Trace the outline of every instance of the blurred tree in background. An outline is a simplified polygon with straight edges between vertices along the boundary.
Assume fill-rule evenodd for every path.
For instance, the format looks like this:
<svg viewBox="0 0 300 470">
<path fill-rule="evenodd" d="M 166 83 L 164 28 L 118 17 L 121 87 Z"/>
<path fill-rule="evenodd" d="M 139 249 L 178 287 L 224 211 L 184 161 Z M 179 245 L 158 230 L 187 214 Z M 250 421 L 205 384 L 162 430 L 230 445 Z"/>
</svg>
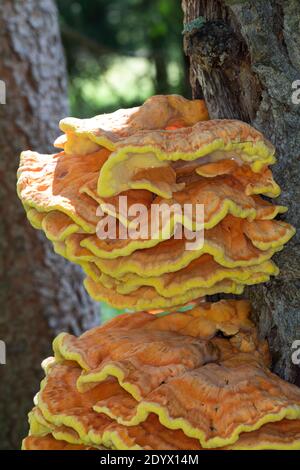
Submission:
<svg viewBox="0 0 300 470">
<path fill-rule="evenodd" d="M 190 92 L 182 45 L 182 12 L 179 0 L 58 0 L 57 4 L 59 9 L 62 35 L 68 64 L 70 101 L 73 115 L 82 117 L 86 117 L 124 107 L 129 107 L 139 104 L 152 94 L 167 93 L 179 93 L 189 98 Z"/>
<path fill-rule="evenodd" d="M 60 331 L 69 331 L 77 334 L 99 323 L 99 306 L 90 299 L 82 285 L 83 274 L 80 269 L 54 253 L 51 244 L 42 233 L 33 229 L 27 221 L 24 209 L 16 193 L 16 175 L 21 150 L 29 149 L 44 152 L 53 151 L 52 143 L 59 133 L 57 122 L 68 113 L 66 69 L 59 32 L 57 10 L 53 0 L 2 0 L 0 11 L 0 77 L 7 85 L 7 104 L 0 107 L 0 317 L 0 339 L 5 341 L 7 350 L 7 364 L 0 367 L 0 449 L 20 449 L 21 439 L 28 433 L 27 414 L 32 406 L 32 400 L 39 387 L 42 374 L 40 364 L 43 359 L 51 354 L 51 341 Z"/>
</svg>

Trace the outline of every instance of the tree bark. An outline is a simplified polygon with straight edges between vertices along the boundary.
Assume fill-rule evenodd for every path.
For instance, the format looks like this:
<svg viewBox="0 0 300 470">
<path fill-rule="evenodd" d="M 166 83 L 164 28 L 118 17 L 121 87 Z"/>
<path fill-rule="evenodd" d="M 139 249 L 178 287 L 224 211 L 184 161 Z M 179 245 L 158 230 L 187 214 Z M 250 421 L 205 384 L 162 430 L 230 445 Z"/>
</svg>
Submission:
<svg viewBox="0 0 300 470">
<path fill-rule="evenodd" d="M 279 201 L 289 207 L 289 211 L 284 219 L 293 224 L 298 230 L 296 235 L 283 251 L 274 258 L 281 270 L 280 276 L 268 283 L 246 289 L 246 296 L 251 299 L 261 336 L 268 338 L 273 359 L 273 369 L 285 379 L 300 384 L 300 368 L 292 363 L 292 343 L 300 337 L 300 232 L 299 228 L 300 214 L 300 197 L 299 170 L 300 148 L 300 104 L 292 104 L 293 81 L 300 79 L 300 9 L 298 0 L 182 0 L 185 26 L 184 49 L 190 60 L 190 77 L 194 97 L 204 97 L 207 103 L 211 118 L 235 118 L 248 122 L 261 131 L 277 148 L 278 163 L 272 167 L 276 179 L 283 191 Z"/>
<path fill-rule="evenodd" d="M 68 112 L 65 62 L 61 45 L 57 19 L 57 13 L 53 0 L 2 0 L 0 11 L 0 79 L 5 82 L 7 92 L 6 105 L 0 105 L 0 292 L 0 340 L 5 341 L 7 350 L 7 364 L 0 366 L 0 385 L 1 389 L 0 408 L 0 447 L 4 449 L 18 449 L 28 429 L 26 415 L 32 405 L 33 396 L 38 389 L 41 376 L 40 362 L 51 353 L 51 342 L 55 334 L 63 330 L 78 333 L 98 323 L 98 306 L 89 299 L 83 288 L 81 270 L 54 254 L 50 244 L 41 233 L 33 229 L 26 220 L 23 208 L 16 195 L 16 173 L 20 151 L 26 149 L 54 152 L 51 144 L 58 133 L 57 122 Z"/>
</svg>

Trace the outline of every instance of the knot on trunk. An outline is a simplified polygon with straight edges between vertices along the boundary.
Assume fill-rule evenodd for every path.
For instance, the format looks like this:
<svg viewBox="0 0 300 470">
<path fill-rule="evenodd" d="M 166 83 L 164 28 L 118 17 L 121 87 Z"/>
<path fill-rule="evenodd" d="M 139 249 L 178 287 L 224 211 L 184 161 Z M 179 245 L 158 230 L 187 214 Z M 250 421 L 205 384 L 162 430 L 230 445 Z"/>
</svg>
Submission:
<svg viewBox="0 0 300 470">
<path fill-rule="evenodd" d="M 186 50 L 186 54 L 193 57 L 196 62 L 204 69 L 209 70 L 213 68 L 224 67 L 225 63 L 240 62 L 242 56 L 241 43 L 235 33 L 230 26 L 223 21 L 219 20 L 214 21 L 206 21 L 203 25 L 198 28 L 193 28 L 191 32 L 185 32 Z"/>
</svg>

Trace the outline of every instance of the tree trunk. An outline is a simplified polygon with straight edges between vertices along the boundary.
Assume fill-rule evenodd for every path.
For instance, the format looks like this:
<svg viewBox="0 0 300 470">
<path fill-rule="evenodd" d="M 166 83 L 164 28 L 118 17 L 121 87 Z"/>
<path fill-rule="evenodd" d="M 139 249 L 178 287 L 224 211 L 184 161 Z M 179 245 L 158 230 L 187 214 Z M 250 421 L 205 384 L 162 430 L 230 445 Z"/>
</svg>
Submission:
<svg viewBox="0 0 300 470">
<path fill-rule="evenodd" d="M 289 211 L 284 218 L 298 228 L 298 232 L 288 245 L 275 259 L 281 270 L 280 276 L 268 283 L 247 289 L 246 296 L 251 299 L 261 335 L 268 337 L 272 354 L 274 370 L 285 379 L 300 384 L 300 368 L 292 363 L 292 343 L 300 337 L 300 256 L 299 243 L 300 199 L 299 168 L 300 146 L 300 105 L 293 101 L 293 83 L 300 78 L 300 17 L 299 0 L 183 0 L 185 30 L 184 45 L 185 51 L 190 59 L 190 77 L 194 97 L 204 97 L 207 103 L 211 118 L 236 118 L 248 122 L 261 131 L 277 148 L 278 163 L 272 167 L 276 179 L 283 191 L 279 201 L 289 207 Z"/>
<path fill-rule="evenodd" d="M 2 0 L 0 11 L 0 79 L 6 83 L 6 105 L 0 104 L 0 256 L 0 339 L 6 343 L 7 353 L 6 365 L 0 365 L 0 385 L 1 389 L 0 408 L 0 446 L 4 449 L 12 448 L 18 449 L 28 429 L 26 415 L 31 407 L 34 394 L 38 389 L 41 376 L 40 362 L 51 353 L 51 342 L 54 335 L 63 330 L 78 333 L 98 322 L 98 306 L 89 299 L 82 286 L 82 274 L 79 269 L 54 254 L 50 244 L 41 233 L 33 229 L 26 220 L 22 206 L 16 195 L 16 173 L 20 151 L 26 149 L 54 152 L 51 144 L 58 133 L 57 122 L 68 112 L 65 64 L 59 34 L 56 9 L 52 0 Z"/>
</svg>

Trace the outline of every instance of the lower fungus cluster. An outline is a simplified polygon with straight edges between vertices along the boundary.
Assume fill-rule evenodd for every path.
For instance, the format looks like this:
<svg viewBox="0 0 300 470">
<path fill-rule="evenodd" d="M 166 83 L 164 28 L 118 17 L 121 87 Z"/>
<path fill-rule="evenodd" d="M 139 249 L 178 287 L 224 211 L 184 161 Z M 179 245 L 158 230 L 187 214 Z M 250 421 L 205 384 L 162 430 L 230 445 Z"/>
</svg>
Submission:
<svg viewBox="0 0 300 470">
<path fill-rule="evenodd" d="M 294 229 L 287 223 L 274 217 L 286 211 L 286 207 L 272 204 L 267 198 L 278 197 L 280 189 L 273 178 L 269 165 L 275 162 L 273 147 L 259 132 L 241 121 L 225 120 L 209 120 L 204 102 L 198 100 L 190 101 L 175 95 L 152 97 L 139 107 L 82 120 L 67 117 L 59 124 L 65 134 L 54 144 L 64 150 L 54 155 L 41 155 L 35 152 L 23 152 L 18 173 L 18 193 L 31 223 L 35 228 L 42 229 L 53 244 L 55 251 L 71 261 L 81 265 L 87 276 L 85 283 L 86 289 L 95 300 L 105 301 L 118 308 L 126 308 L 134 311 L 173 308 L 204 296 L 222 293 L 241 294 L 245 286 L 267 281 L 279 271 L 271 259 L 274 253 L 281 250 L 294 233 Z M 194 213 L 187 215 L 184 210 L 187 204 L 192 206 L 203 205 L 204 243 L 187 250 L 185 231 L 181 238 L 175 237 L 178 226 L 197 232 L 199 225 Z M 139 233 L 132 237 L 120 237 L 121 230 L 130 230 L 136 225 L 144 228 L 153 220 L 152 211 L 155 206 L 161 215 L 155 232 Z M 125 197 L 128 208 L 139 203 L 146 211 L 138 219 L 120 207 L 120 199 Z M 115 233 L 106 238 L 98 235 L 101 225 L 115 225 Z M 171 209 L 175 205 L 183 210 L 179 221 Z M 97 214 L 99 204 L 105 216 L 102 222 Z"/>
<path fill-rule="evenodd" d="M 46 373 L 33 410 L 29 413 L 30 434 L 23 442 L 23 449 L 84 450 L 101 449 L 194 450 L 300 449 L 300 389 L 284 381 L 269 371 L 270 361 L 267 343 L 258 339 L 255 327 L 249 319 L 249 304 L 245 301 L 223 301 L 215 303 L 205 303 L 185 313 L 172 313 L 166 316 L 157 317 L 146 313 L 124 314 L 104 325 L 93 329 L 77 338 L 69 334 L 62 333 L 53 341 L 54 356 L 43 363 Z"/>
</svg>

